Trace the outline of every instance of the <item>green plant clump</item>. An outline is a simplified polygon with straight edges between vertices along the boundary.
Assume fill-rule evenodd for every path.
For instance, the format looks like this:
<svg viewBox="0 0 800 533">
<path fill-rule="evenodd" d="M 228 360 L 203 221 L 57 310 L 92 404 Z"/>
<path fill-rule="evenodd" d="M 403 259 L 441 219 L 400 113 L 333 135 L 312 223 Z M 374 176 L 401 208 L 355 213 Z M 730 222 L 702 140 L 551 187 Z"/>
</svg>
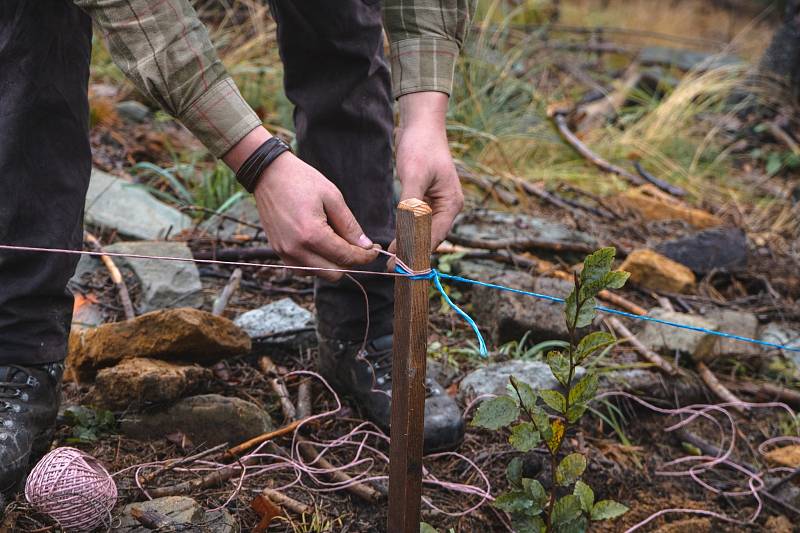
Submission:
<svg viewBox="0 0 800 533">
<path fill-rule="evenodd" d="M 517 533 L 579 533 L 587 531 L 591 522 L 617 518 L 629 509 L 620 503 L 610 500 L 595 501 L 594 490 L 580 479 L 587 466 L 587 458 L 579 453 L 561 454 L 565 436 L 579 421 L 596 395 L 598 386 L 598 375 L 590 370 L 580 379 L 576 379 L 576 368 L 616 342 L 615 338 L 607 332 L 593 332 L 578 340 L 577 331 L 591 324 L 595 315 L 596 296 L 601 290 L 621 288 L 627 280 L 629 273 L 611 270 L 615 254 L 615 248 L 603 248 L 588 256 L 579 275 L 575 275 L 575 287 L 566 300 L 565 317 L 570 340 L 568 348 L 548 352 L 546 358 L 547 364 L 564 390 L 537 390 L 511 376 L 507 394 L 482 403 L 472 422 L 473 426 L 494 430 L 511 427 L 510 444 L 521 452 L 528 452 L 543 443 L 550 457 L 551 489 L 549 493 L 538 480 L 522 477 L 522 458 L 516 457 L 508 464 L 507 473 L 510 490 L 498 496 L 493 505 L 510 514 Z"/>
</svg>

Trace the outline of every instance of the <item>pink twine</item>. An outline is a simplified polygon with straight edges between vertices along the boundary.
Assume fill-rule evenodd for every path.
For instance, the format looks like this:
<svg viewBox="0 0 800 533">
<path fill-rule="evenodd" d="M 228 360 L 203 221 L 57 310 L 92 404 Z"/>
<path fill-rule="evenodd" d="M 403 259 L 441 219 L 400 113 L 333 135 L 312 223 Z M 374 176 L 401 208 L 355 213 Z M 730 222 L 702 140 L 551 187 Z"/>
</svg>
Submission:
<svg viewBox="0 0 800 533">
<path fill-rule="evenodd" d="M 117 488 L 112 478 L 99 461 L 79 450 L 69 447 L 60 447 L 46 454 L 33 469 L 27 479 L 25 487 L 25 496 L 28 502 L 38 510 L 54 519 L 64 530 L 89 531 L 104 523 L 111 524 L 111 512 L 117 500 Z"/>
</svg>

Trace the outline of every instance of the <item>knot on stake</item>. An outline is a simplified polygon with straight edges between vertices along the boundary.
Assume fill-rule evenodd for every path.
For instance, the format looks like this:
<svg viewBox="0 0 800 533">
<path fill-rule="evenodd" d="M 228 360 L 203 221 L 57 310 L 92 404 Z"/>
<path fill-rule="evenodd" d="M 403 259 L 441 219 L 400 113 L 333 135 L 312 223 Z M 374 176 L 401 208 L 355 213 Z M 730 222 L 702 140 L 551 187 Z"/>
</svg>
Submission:
<svg viewBox="0 0 800 533">
<path fill-rule="evenodd" d="M 437 269 L 432 269 L 428 272 L 418 273 L 413 273 L 398 265 L 395 268 L 395 272 L 406 275 L 411 280 L 431 280 L 437 290 L 451 309 L 464 319 L 474 332 L 478 340 L 479 346 L 479 352 L 481 357 L 488 357 L 488 352 L 484 338 L 475 321 L 469 315 L 453 302 L 441 284 L 441 279 L 442 275 Z"/>
</svg>

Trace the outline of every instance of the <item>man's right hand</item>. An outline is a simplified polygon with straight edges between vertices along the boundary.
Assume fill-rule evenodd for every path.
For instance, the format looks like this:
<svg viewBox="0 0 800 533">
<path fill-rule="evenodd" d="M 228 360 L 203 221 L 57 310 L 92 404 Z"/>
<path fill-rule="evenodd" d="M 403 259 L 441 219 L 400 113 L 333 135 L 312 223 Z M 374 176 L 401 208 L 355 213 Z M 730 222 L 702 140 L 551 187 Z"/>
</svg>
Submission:
<svg viewBox="0 0 800 533">
<path fill-rule="evenodd" d="M 336 186 L 315 169 L 302 161 L 290 152 L 285 152 L 272 162 L 260 177 L 254 193 L 261 220 L 270 244 L 288 265 L 327 268 L 349 268 L 370 263 L 379 256 L 372 242 L 364 233 Z M 245 160 L 235 152 L 236 148 L 249 149 L 248 156 L 260 143 L 246 138 L 223 158 L 233 168 L 237 168 Z M 341 273 L 321 271 L 316 274 L 333 282 L 341 278 Z"/>
<path fill-rule="evenodd" d="M 260 179 L 255 190 L 255 197 L 262 223 L 271 245 L 287 264 L 328 268 L 347 268 L 372 262 L 378 255 L 371 240 L 366 236 L 345 202 L 341 192 L 319 172 L 289 152 L 285 152 L 269 165 Z M 330 280 L 338 280 L 343 274 L 323 271 L 317 275 Z"/>
</svg>

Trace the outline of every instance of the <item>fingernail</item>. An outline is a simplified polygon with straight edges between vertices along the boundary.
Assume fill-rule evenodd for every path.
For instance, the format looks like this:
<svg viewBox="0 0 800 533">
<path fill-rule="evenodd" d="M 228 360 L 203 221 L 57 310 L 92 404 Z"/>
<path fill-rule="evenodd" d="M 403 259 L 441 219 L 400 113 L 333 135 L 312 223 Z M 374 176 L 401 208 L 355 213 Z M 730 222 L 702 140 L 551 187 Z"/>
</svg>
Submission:
<svg viewBox="0 0 800 533">
<path fill-rule="evenodd" d="M 373 244 L 373 243 L 366 235 L 362 234 L 359 238 L 358 242 L 361 247 L 366 248 L 371 248 Z"/>
</svg>

